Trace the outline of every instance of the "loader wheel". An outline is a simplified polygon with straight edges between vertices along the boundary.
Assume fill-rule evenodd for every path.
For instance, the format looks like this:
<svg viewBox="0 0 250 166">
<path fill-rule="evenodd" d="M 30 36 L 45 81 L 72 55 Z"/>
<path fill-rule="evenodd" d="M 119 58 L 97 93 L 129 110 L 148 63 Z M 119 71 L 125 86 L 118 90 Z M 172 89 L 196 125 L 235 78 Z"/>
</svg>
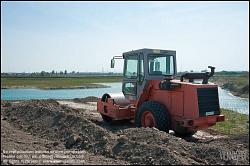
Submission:
<svg viewBox="0 0 250 166">
<path fill-rule="evenodd" d="M 176 136 L 183 137 L 190 137 L 196 133 L 198 131 L 187 131 L 183 132 L 182 130 L 182 132 L 174 131 Z"/>
<path fill-rule="evenodd" d="M 166 109 L 165 106 L 157 102 L 153 101 L 148 101 L 146 102 L 145 102 L 141 105 L 136 113 L 135 122 L 136 127 L 154 127 L 160 130 L 164 131 L 169 132 L 170 124 L 170 118 L 169 114 Z"/>
<path fill-rule="evenodd" d="M 101 114 L 102 118 L 104 122 L 109 124 L 112 123 L 113 119 L 112 121 L 112 118 L 103 114 Z"/>
</svg>

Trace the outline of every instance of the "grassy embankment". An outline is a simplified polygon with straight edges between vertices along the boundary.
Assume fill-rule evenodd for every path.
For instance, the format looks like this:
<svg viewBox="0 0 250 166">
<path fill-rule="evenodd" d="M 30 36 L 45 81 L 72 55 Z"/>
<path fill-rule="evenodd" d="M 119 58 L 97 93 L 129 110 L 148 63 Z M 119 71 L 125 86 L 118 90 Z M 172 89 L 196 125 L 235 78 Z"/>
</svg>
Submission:
<svg viewBox="0 0 250 166">
<path fill-rule="evenodd" d="M 40 78 L 34 77 L 1 77 L 1 89 L 4 88 L 29 88 L 50 89 L 54 89 L 83 88 L 92 88 L 105 87 L 94 83 L 100 83 L 117 82 L 121 82 L 122 78 L 123 77 L 115 76 L 90 76 L 88 77 L 38 77 Z"/>
<path fill-rule="evenodd" d="M 245 98 L 249 98 L 249 72 L 218 72 L 210 79 L 213 83 L 214 82 L 224 89 L 229 90 L 233 95 Z M 221 133 L 228 134 L 235 134 L 248 133 L 249 131 L 249 115 L 241 114 L 237 112 L 229 110 L 223 109 L 221 109 L 221 114 L 225 115 L 225 120 L 226 121 L 217 123 L 216 125 L 212 127 L 212 129 Z"/>
<path fill-rule="evenodd" d="M 249 98 L 249 72 L 217 72 L 211 79 L 212 82 L 214 82 L 224 89 L 225 89 L 229 90 L 232 94 L 240 97 Z M 249 115 L 241 114 L 237 112 L 229 110 L 223 109 L 221 109 L 221 114 L 225 115 L 225 120 L 226 121 L 217 123 L 216 125 L 212 127 L 212 129 L 221 133 L 228 134 L 235 134 L 248 133 L 249 131 Z"/>
<path fill-rule="evenodd" d="M 212 129 L 219 132 L 220 133 L 234 135 L 236 134 L 247 133 L 249 132 L 249 115 L 242 114 L 237 112 L 225 109 L 221 109 L 221 114 L 225 115 L 225 120 L 224 122 L 220 122 L 216 123 L 216 125 L 212 127 Z"/>
<path fill-rule="evenodd" d="M 228 90 L 234 95 L 245 98 L 249 98 L 249 72 L 217 72 L 211 79 L 211 81 L 216 83 L 224 89 L 226 89 Z"/>
</svg>

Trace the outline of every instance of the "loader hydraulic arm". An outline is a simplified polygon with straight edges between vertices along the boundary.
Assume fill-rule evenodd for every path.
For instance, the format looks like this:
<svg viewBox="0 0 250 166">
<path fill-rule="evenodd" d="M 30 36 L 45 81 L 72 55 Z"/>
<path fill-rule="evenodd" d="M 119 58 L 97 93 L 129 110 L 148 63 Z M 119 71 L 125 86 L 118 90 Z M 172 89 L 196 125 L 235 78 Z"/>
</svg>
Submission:
<svg viewBox="0 0 250 166">
<path fill-rule="evenodd" d="M 210 74 L 209 72 L 201 73 L 186 73 L 182 75 L 181 76 L 180 80 L 181 80 L 182 83 L 184 79 L 184 78 L 189 79 L 189 82 L 193 82 L 194 79 L 203 79 L 202 84 L 206 84 L 208 83 L 208 79 L 214 75 L 214 73 L 215 67 L 209 66 L 207 67 L 211 69 L 211 70 Z"/>
</svg>

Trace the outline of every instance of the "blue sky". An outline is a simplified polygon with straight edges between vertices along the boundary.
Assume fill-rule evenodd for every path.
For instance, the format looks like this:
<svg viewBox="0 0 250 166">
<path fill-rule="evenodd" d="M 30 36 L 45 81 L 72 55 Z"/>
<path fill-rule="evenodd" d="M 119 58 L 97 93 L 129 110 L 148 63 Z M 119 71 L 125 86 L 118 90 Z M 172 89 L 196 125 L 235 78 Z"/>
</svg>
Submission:
<svg viewBox="0 0 250 166">
<path fill-rule="evenodd" d="M 249 70 L 249 2 L 1 2 L 1 72 L 34 72 L 60 70 L 89 72 L 92 71 L 105 71 L 121 72 L 123 67 L 122 62 L 117 62 L 115 69 L 110 69 L 110 59 L 115 55 L 120 55 L 125 52 L 142 48 L 154 48 L 176 50 L 177 54 L 177 68 L 179 71 L 192 70 L 199 71 L 205 69 L 210 65 L 215 66 L 217 71 L 226 70 Z"/>
</svg>

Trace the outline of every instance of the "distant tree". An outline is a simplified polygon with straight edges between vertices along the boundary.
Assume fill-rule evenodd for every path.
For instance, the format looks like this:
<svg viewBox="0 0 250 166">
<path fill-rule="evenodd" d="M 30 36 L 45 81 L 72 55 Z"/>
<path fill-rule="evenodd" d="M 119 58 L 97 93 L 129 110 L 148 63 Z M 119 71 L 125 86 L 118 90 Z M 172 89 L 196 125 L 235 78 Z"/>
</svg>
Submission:
<svg viewBox="0 0 250 166">
<path fill-rule="evenodd" d="M 53 71 L 52 69 L 51 75 L 54 75 L 55 73 L 54 69 Z"/>
<path fill-rule="evenodd" d="M 64 74 L 63 71 L 60 71 L 60 75 L 63 75 Z"/>
<path fill-rule="evenodd" d="M 65 69 L 64 74 L 67 75 L 67 70 L 66 71 Z"/>
<path fill-rule="evenodd" d="M 41 71 L 40 75 L 43 76 L 45 76 L 46 72 L 45 71 Z"/>
<path fill-rule="evenodd" d="M 32 77 L 36 76 L 36 74 L 37 73 L 33 72 L 29 75 Z"/>
</svg>

